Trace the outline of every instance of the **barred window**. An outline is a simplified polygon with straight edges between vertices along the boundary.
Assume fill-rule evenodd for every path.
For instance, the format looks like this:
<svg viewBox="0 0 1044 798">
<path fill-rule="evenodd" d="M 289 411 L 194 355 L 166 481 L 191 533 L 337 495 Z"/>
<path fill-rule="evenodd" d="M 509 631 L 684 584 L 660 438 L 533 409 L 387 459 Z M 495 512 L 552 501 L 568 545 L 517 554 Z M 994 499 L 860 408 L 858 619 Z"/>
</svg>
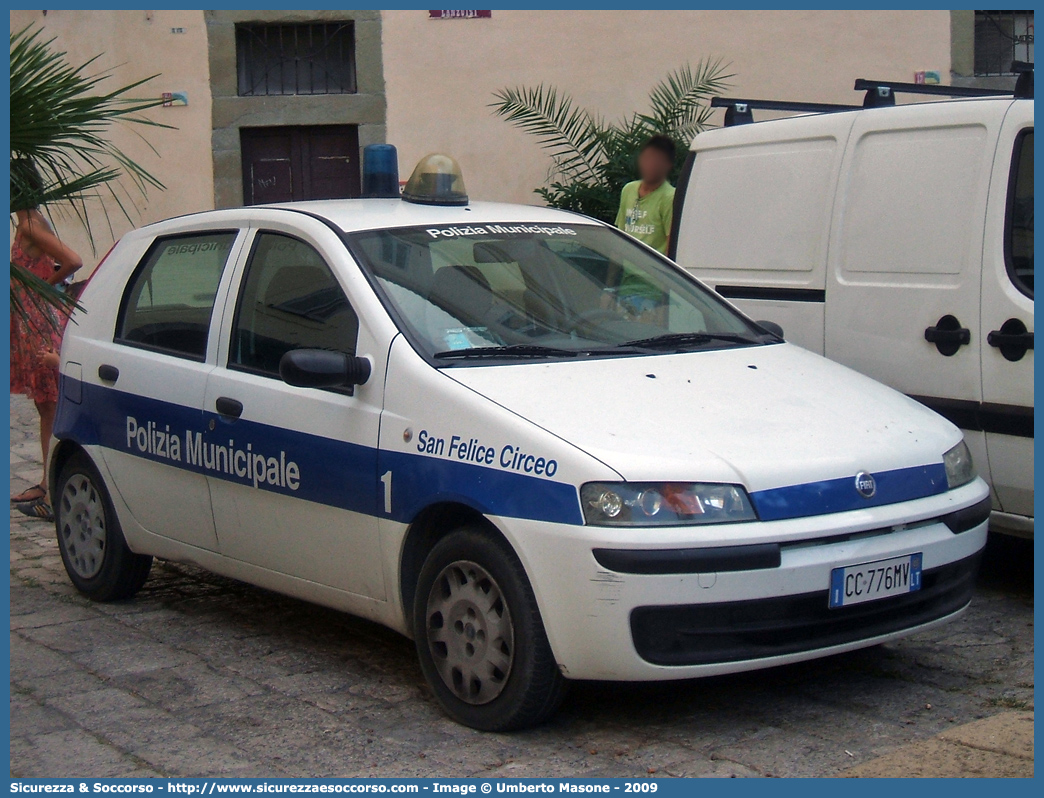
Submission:
<svg viewBox="0 0 1044 798">
<path fill-rule="evenodd" d="M 245 24 L 236 26 L 238 94 L 242 96 L 342 94 L 356 92 L 355 47 L 354 28 L 351 22 L 308 24 Z"/>
<path fill-rule="evenodd" d="M 974 72 L 978 76 L 1012 75 L 1012 61 L 1033 62 L 1034 11 L 989 11 L 977 10 L 975 14 L 974 47 Z"/>
</svg>

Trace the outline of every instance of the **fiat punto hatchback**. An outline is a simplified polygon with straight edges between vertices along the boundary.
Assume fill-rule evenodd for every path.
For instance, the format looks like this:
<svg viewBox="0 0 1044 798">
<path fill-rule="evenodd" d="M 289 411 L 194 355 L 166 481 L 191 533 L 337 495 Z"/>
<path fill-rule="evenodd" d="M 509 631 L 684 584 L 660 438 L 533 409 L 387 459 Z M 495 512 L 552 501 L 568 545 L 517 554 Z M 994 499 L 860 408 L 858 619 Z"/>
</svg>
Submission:
<svg viewBox="0 0 1044 798">
<path fill-rule="evenodd" d="M 432 692 L 451 717 L 481 730 L 507 730 L 538 723 L 555 711 L 569 679 L 669 680 L 763 668 L 874 645 L 956 617 L 970 601 L 991 502 L 957 428 L 910 398 L 782 340 L 773 325 L 754 323 L 671 262 L 606 225 L 571 213 L 533 207 L 469 202 L 452 159 L 431 156 L 418 166 L 401 199 L 327 201 L 207 212 L 144 227 L 122 238 L 88 285 L 63 343 L 61 393 L 50 471 L 60 552 L 74 586 L 96 600 L 127 599 L 144 585 L 153 557 L 180 561 L 371 619 L 412 637 Z"/>
</svg>

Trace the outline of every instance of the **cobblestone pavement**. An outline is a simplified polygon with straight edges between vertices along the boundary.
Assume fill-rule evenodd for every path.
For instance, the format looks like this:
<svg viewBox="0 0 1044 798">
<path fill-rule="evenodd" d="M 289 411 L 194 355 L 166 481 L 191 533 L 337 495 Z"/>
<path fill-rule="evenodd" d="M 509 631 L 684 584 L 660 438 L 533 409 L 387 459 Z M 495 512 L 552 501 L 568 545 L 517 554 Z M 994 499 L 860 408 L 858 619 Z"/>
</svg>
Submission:
<svg viewBox="0 0 1044 798">
<path fill-rule="evenodd" d="M 1003 539 L 992 541 L 976 598 L 967 614 L 947 627 L 883 646 L 825 660 L 753 674 L 658 685 L 576 684 L 557 718 L 540 729 L 508 735 L 474 732 L 442 717 L 426 688 L 410 641 L 373 624 L 178 564 L 158 562 L 138 598 L 123 604 L 94 604 L 77 595 L 64 574 L 51 525 L 11 514 L 11 774 L 15 776 L 494 776 L 828 776 L 975 719 L 1033 706 L 1033 638 L 1032 546 Z M 39 467 L 33 408 L 21 397 L 11 397 L 11 487 L 21 489 L 36 480 Z"/>
</svg>

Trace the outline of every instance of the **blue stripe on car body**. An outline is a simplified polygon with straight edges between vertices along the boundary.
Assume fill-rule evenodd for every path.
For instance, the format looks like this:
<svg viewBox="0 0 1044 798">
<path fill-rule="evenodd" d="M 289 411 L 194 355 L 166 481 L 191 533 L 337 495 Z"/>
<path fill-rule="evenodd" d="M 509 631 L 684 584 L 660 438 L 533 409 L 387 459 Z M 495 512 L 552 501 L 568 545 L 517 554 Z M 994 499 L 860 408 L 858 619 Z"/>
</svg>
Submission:
<svg viewBox="0 0 1044 798">
<path fill-rule="evenodd" d="M 368 515 L 390 517 L 383 512 L 383 488 L 378 474 L 394 470 L 392 520 L 410 523 L 425 506 L 442 501 L 460 501 L 485 514 L 575 525 L 583 525 L 577 489 L 574 485 L 452 460 L 409 453 L 393 452 L 241 419 L 229 421 L 219 415 L 94 384 L 79 383 L 81 403 L 60 400 L 54 435 L 85 445 L 96 445 L 243 485 L 253 486 L 251 475 L 241 476 L 188 460 L 188 437 L 199 434 L 209 453 L 211 444 L 230 451 L 261 455 L 279 462 L 281 453 L 298 468 L 297 488 L 265 481 L 258 488 Z M 150 421 L 162 425 L 158 432 L 180 436 L 181 453 L 178 461 L 128 443 L 128 416 L 143 425 Z M 70 377 L 62 376 L 62 396 L 77 389 Z M 227 466 L 228 454 L 220 462 Z"/>
<path fill-rule="evenodd" d="M 283 474 L 286 463 L 280 461 L 280 454 L 299 468 L 296 490 L 278 479 L 256 485 L 262 489 L 368 515 L 390 517 L 382 512 L 384 488 L 378 475 L 392 470 L 394 474 L 391 518 L 407 524 L 425 507 L 440 501 L 460 501 L 485 514 L 572 525 L 584 525 L 577 486 L 485 466 L 418 454 L 389 451 L 240 419 L 231 422 L 217 414 L 63 377 L 55 429 L 56 438 L 73 440 L 82 445 L 97 445 L 239 484 L 254 485 L 254 479 L 228 470 L 228 461 L 240 451 L 274 460 Z M 760 521 L 785 520 L 898 503 L 940 494 L 948 490 L 944 467 L 941 463 L 874 473 L 878 490 L 869 500 L 857 493 L 854 476 L 751 492 L 751 499 Z M 163 426 L 157 432 L 178 435 L 183 449 L 177 461 L 136 445 L 128 446 L 128 416 L 142 425 L 152 421 Z M 188 461 L 188 435 L 200 435 L 204 446 L 226 447 L 225 470 Z M 80 403 L 65 398 L 78 394 Z"/>
<path fill-rule="evenodd" d="M 933 464 L 873 473 L 877 490 L 871 498 L 864 498 L 856 489 L 854 476 L 758 491 L 751 494 L 751 499 L 761 521 L 770 521 L 844 512 L 858 509 L 899 503 L 940 494 L 948 490 L 944 464 Z"/>
</svg>

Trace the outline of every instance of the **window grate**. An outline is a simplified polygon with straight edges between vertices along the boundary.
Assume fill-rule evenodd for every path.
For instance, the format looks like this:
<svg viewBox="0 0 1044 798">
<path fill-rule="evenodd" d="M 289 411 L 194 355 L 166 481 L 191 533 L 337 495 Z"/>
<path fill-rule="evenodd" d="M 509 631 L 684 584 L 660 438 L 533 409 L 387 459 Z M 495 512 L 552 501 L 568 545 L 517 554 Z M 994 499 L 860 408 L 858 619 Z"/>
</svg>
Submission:
<svg viewBox="0 0 1044 798">
<path fill-rule="evenodd" d="M 975 11 L 974 48 L 975 76 L 989 76 L 1012 75 L 1012 61 L 1033 62 L 1034 12 L 1030 11 Z"/>
<path fill-rule="evenodd" d="M 305 24 L 256 24 L 236 25 L 238 92 L 239 96 L 314 95 L 356 93 L 356 85 L 354 25 L 350 22 Z"/>
</svg>

